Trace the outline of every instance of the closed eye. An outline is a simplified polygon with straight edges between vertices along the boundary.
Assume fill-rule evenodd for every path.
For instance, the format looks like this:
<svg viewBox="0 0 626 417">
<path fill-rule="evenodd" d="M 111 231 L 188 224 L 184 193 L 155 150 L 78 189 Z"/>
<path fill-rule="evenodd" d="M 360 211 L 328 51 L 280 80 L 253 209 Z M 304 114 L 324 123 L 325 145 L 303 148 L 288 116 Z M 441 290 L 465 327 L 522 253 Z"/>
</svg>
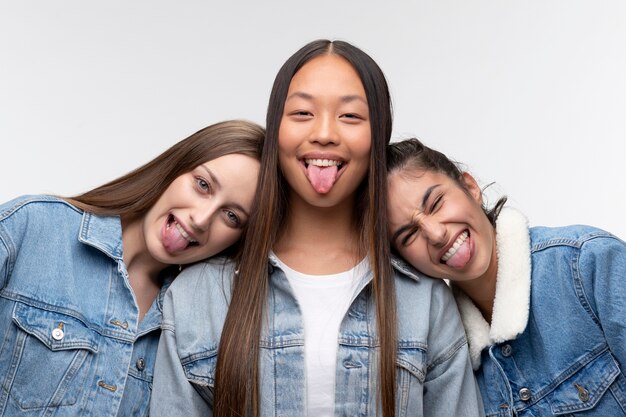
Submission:
<svg viewBox="0 0 626 417">
<path fill-rule="evenodd" d="M 433 212 L 439 208 L 443 202 L 443 194 L 440 194 L 433 202 L 433 203 L 431 206 L 430 210 L 431 214 Z"/>
<path fill-rule="evenodd" d="M 407 230 L 407 231 L 402 238 L 401 243 L 402 246 L 407 246 L 411 244 L 415 239 L 419 230 L 420 229 L 416 226 L 412 226 L 411 228 Z"/>
</svg>

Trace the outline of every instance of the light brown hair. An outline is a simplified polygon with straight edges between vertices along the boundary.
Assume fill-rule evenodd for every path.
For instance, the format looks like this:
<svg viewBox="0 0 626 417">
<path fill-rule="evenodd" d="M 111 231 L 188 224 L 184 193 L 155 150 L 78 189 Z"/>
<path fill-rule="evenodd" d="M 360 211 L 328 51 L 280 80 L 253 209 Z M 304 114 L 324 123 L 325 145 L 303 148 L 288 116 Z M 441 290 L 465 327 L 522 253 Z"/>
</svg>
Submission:
<svg viewBox="0 0 626 417">
<path fill-rule="evenodd" d="M 65 198 L 69 202 L 82 209 L 100 215 L 117 215 L 130 218 L 142 216 L 152 207 L 167 188 L 177 177 L 192 170 L 203 163 L 230 154 L 243 154 L 259 160 L 264 137 L 264 129 L 254 123 L 241 120 L 232 120 L 217 123 L 202 129 L 174 145 L 146 164 L 119 178 L 79 195 Z"/>
</svg>

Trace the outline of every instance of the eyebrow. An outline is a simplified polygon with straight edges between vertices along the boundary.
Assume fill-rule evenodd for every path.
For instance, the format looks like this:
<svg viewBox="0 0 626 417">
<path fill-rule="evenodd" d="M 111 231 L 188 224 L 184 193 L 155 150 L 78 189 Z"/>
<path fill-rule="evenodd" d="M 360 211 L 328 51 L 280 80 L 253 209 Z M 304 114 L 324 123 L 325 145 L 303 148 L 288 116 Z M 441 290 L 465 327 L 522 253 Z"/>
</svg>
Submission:
<svg viewBox="0 0 626 417">
<path fill-rule="evenodd" d="M 340 97 L 340 101 L 344 103 L 348 103 L 354 101 L 360 101 L 366 105 L 368 101 L 359 95 L 353 94 L 355 95 L 346 95 Z M 285 101 L 287 101 L 293 98 L 300 98 L 306 100 L 313 100 L 314 96 L 308 93 L 297 91 L 287 97 Z"/>
<path fill-rule="evenodd" d="M 391 240 L 394 242 L 398 239 L 398 237 L 408 230 L 415 226 L 411 222 L 400 227 L 392 236 Z M 422 198 L 421 206 L 422 210 L 434 190 L 442 184 L 435 184 L 427 189 Z"/>
</svg>

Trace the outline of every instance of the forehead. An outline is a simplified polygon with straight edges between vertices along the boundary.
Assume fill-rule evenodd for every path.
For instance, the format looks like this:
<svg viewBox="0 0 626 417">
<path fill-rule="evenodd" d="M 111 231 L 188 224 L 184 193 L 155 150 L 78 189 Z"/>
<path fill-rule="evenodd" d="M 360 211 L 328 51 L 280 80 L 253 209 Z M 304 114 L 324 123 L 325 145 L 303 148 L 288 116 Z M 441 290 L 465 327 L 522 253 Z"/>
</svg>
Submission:
<svg viewBox="0 0 626 417">
<path fill-rule="evenodd" d="M 309 93 L 315 96 L 332 94 L 347 95 L 357 94 L 365 98 L 365 91 L 359 75 L 351 64 L 345 59 L 337 55 L 330 54 L 316 57 L 305 64 L 296 72 L 291 81 L 289 87 L 289 94 L 297 91 L 301 91 Z"/>
<path fill-rule="evenodd" d="M 388 176 L 388 182 L 390 197 L 400 196 L 406 194 L 415 195 L 421 197 L 428 188 L 437 184 L 447 184 L 453 182 L 447 175 L 434 171 L 411 169 L 401 169 L 391 172 Z"/>
<path fill-rule="evenodd" d="M 416 209 L 423 209 L 422 204 L 423 198 L 427 190 L 433 186 L 445 186 L 454 182 L 447 176 L 438 172 L 410 169 L 402 169 L 388 174 L 388 201 L 390 212 L 389 217 L 393 223 L 403 222 L 403 219 L 412 217 Z"/>
<path fill-rule="evenodd" d="M 246 155 L 234 153 L 221 156 L 217 158 L 204 162 L 196 168 L 208 171 L 213 178 L 220 184 L 227 184 L 234 181 L 248 181 L 252 177 L 256 176 L 258 172 L 260 164 L 258 160 Z"/>
</svg>

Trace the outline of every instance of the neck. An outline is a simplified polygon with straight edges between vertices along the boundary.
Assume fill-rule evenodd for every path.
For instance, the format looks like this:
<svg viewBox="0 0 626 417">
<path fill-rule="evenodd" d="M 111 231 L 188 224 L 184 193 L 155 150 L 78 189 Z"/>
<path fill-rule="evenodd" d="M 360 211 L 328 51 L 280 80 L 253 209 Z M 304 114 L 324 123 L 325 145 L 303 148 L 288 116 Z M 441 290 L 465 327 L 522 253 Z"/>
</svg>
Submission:
<svg viewBox="0 0 626 417">
<path fill-rule="evenodd" d="M 494 245 L 488 269 L 483 275 L 475 279 L 467 281 L 456 281 L 455 284 L 469 296 L 481 312 L 486 321 L 490 323 L 492 318 L 494 302 L 496 293 L 496 287 L 498 266 L 497 263 L 498 262 L 495 244 Z M 494 231 L 494 243 L 495 241 L 495 229 Z"/>
<path fill-rule="evenodd" d="M 130 284 L 137 302 L 141 320 L 158 294 L 161 284 L 158 278 L 159 274 L 167 265 L 156 261 L 150 254 L 147 248 L 144 236 L 141 219 L 130 220 L 122 219 L 122 227 L 123 259 L 127 269 Z"/>
<path fill-rule="evenodd" d="M 292 193 L 289 199 L 289 209 L 285 220 L 283 229 L 273 250 L 280 259 L 292 268 L 301 272 L 312 274 L 331 274 L 349 270 L 361 261 L 366 253 L 360 242 L 360 234 L 354 224 L 354 196 L 345 199 L 337 205 L 332 207 L 326 207 L 312 206 Z"/>
</svg>

